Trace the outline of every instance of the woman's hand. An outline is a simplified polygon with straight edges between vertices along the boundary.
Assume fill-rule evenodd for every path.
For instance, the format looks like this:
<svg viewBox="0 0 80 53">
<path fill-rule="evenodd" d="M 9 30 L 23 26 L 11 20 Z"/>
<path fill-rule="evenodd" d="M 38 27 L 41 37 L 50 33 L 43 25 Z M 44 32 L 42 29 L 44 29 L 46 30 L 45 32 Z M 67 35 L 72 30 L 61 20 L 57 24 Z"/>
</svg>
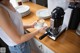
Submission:
<svg viewBox="0 0 80 53">
<path fill-rule="evenodd" d="M 24 25 L 24 29 L 30 28 L 34 28 L 34 27 L 37 23 L 37 21 L 33 22 L 32 24 L 28 25 Z"/>
<path fill-rule="evenodd" d="M 37 22 L 41 20 L 42 19 L 38 19 L 38 20 L 34 22 L 30 25 L 31 28 L 35 28 L 34 27 L 37 23 Z"/>
<path fill-rule="evenodd" d="M 39 29 L 39 33 L 45 33 L 45 32 L 48 27 L 46 26 L 43 27 Z"/>
<path fill-rule="evenodd" d="M 34 27 L 37 23 L 37 21 L 33 22 L 30 26 L 30 28 L 34 28 Z"/>
<path fill-rule="evenodd" d="M 38 20 L 29 25 L 24 25 L 24 29 L 30 28 L 34 28 L 34 27 L 37 23 L 38 22 L 42 19 L 38 19 Z"/>
</svg>

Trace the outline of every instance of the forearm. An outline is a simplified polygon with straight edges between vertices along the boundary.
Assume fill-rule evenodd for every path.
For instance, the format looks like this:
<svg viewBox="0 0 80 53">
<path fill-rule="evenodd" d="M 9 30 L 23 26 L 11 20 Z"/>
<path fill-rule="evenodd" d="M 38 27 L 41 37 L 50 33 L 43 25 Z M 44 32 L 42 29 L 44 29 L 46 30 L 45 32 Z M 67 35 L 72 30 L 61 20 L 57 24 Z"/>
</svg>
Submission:
<svg viewBox="0 0 80 53">
<path fill-rule="evenodd" d="M 29 40 L 39 33 L 39 31 L 37 30 L 31 33 L 26 34 L 21 36 L 20 43 L 24 42 Z"/>
<path fill-rule="evenodd" d="M 26 34 L 23 36 L 21 36 L 21 42 L 27 41 L 31 39 L 33 37 L 39 33 L 40 33 L 44 34 L 46 29 L 46 25 L 45 27 L 42 27 L 42 28 L 31 33 Z"/>
</svg>

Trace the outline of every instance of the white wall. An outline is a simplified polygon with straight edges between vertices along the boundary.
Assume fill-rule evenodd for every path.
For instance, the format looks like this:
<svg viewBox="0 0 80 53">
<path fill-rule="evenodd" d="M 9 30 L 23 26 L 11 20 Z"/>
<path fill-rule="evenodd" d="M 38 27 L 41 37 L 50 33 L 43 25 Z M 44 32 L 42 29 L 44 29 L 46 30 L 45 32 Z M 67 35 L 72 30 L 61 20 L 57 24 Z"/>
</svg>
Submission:
<svg viewBox="0 0 80 53">
<path fill-rule="evenodd" d="M 58 6 L 58 7 L 62 7 L 64 10 L 67 9 L 70 1 L 68 0 L 48 0 L 48 6 L 49 12 L 50 14 L 52 10 Z"/>
</svg>

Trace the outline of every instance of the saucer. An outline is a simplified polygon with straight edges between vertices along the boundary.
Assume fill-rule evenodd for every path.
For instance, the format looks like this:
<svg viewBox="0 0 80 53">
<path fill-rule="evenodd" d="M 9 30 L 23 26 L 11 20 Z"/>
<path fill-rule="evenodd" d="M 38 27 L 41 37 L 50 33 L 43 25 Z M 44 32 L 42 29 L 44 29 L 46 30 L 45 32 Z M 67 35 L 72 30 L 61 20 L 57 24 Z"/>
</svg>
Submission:
<svg viewBox="0 0 80 53">
<path fill-rule="evenodd" d="M 38 16 L 40 18 L 45 19 L 50 18 L 51 14 L 49 14 L 48 9 L 41 9 L 36 12 L 36 16 Z"/>
<path fill-rule="evenodd" d="M 29 14 L 30 12 L 30 7 L 26 5 L 22 5 L 14 8 L 23 16 L 21 17 L 23 17 Z"/>
</svg>

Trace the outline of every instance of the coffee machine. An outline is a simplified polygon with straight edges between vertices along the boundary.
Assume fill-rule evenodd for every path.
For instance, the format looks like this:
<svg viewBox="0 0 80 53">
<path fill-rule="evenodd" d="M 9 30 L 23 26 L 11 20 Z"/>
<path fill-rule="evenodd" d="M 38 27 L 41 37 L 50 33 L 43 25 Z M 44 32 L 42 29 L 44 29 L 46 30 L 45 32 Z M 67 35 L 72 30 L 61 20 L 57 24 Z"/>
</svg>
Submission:
<svg viewBox="0 0 80 53">
<path fill-rule="evenodd" d="M 65 13 L 63 8 L 61 7 L 57 7 L 54 9 L 53 10 L 51 13 L 50 23 L 50 27 L 46 29 L 45 35 L 44 33 L 41 37 L 38 38 L 41 40 L 48 35 L 51 39 L 56 40 L 57 38 L 58 37 L 59 37 L 62 32 L 66 29 L 66 27 L 63 23 L 64 15 Z"/>
</svg>

